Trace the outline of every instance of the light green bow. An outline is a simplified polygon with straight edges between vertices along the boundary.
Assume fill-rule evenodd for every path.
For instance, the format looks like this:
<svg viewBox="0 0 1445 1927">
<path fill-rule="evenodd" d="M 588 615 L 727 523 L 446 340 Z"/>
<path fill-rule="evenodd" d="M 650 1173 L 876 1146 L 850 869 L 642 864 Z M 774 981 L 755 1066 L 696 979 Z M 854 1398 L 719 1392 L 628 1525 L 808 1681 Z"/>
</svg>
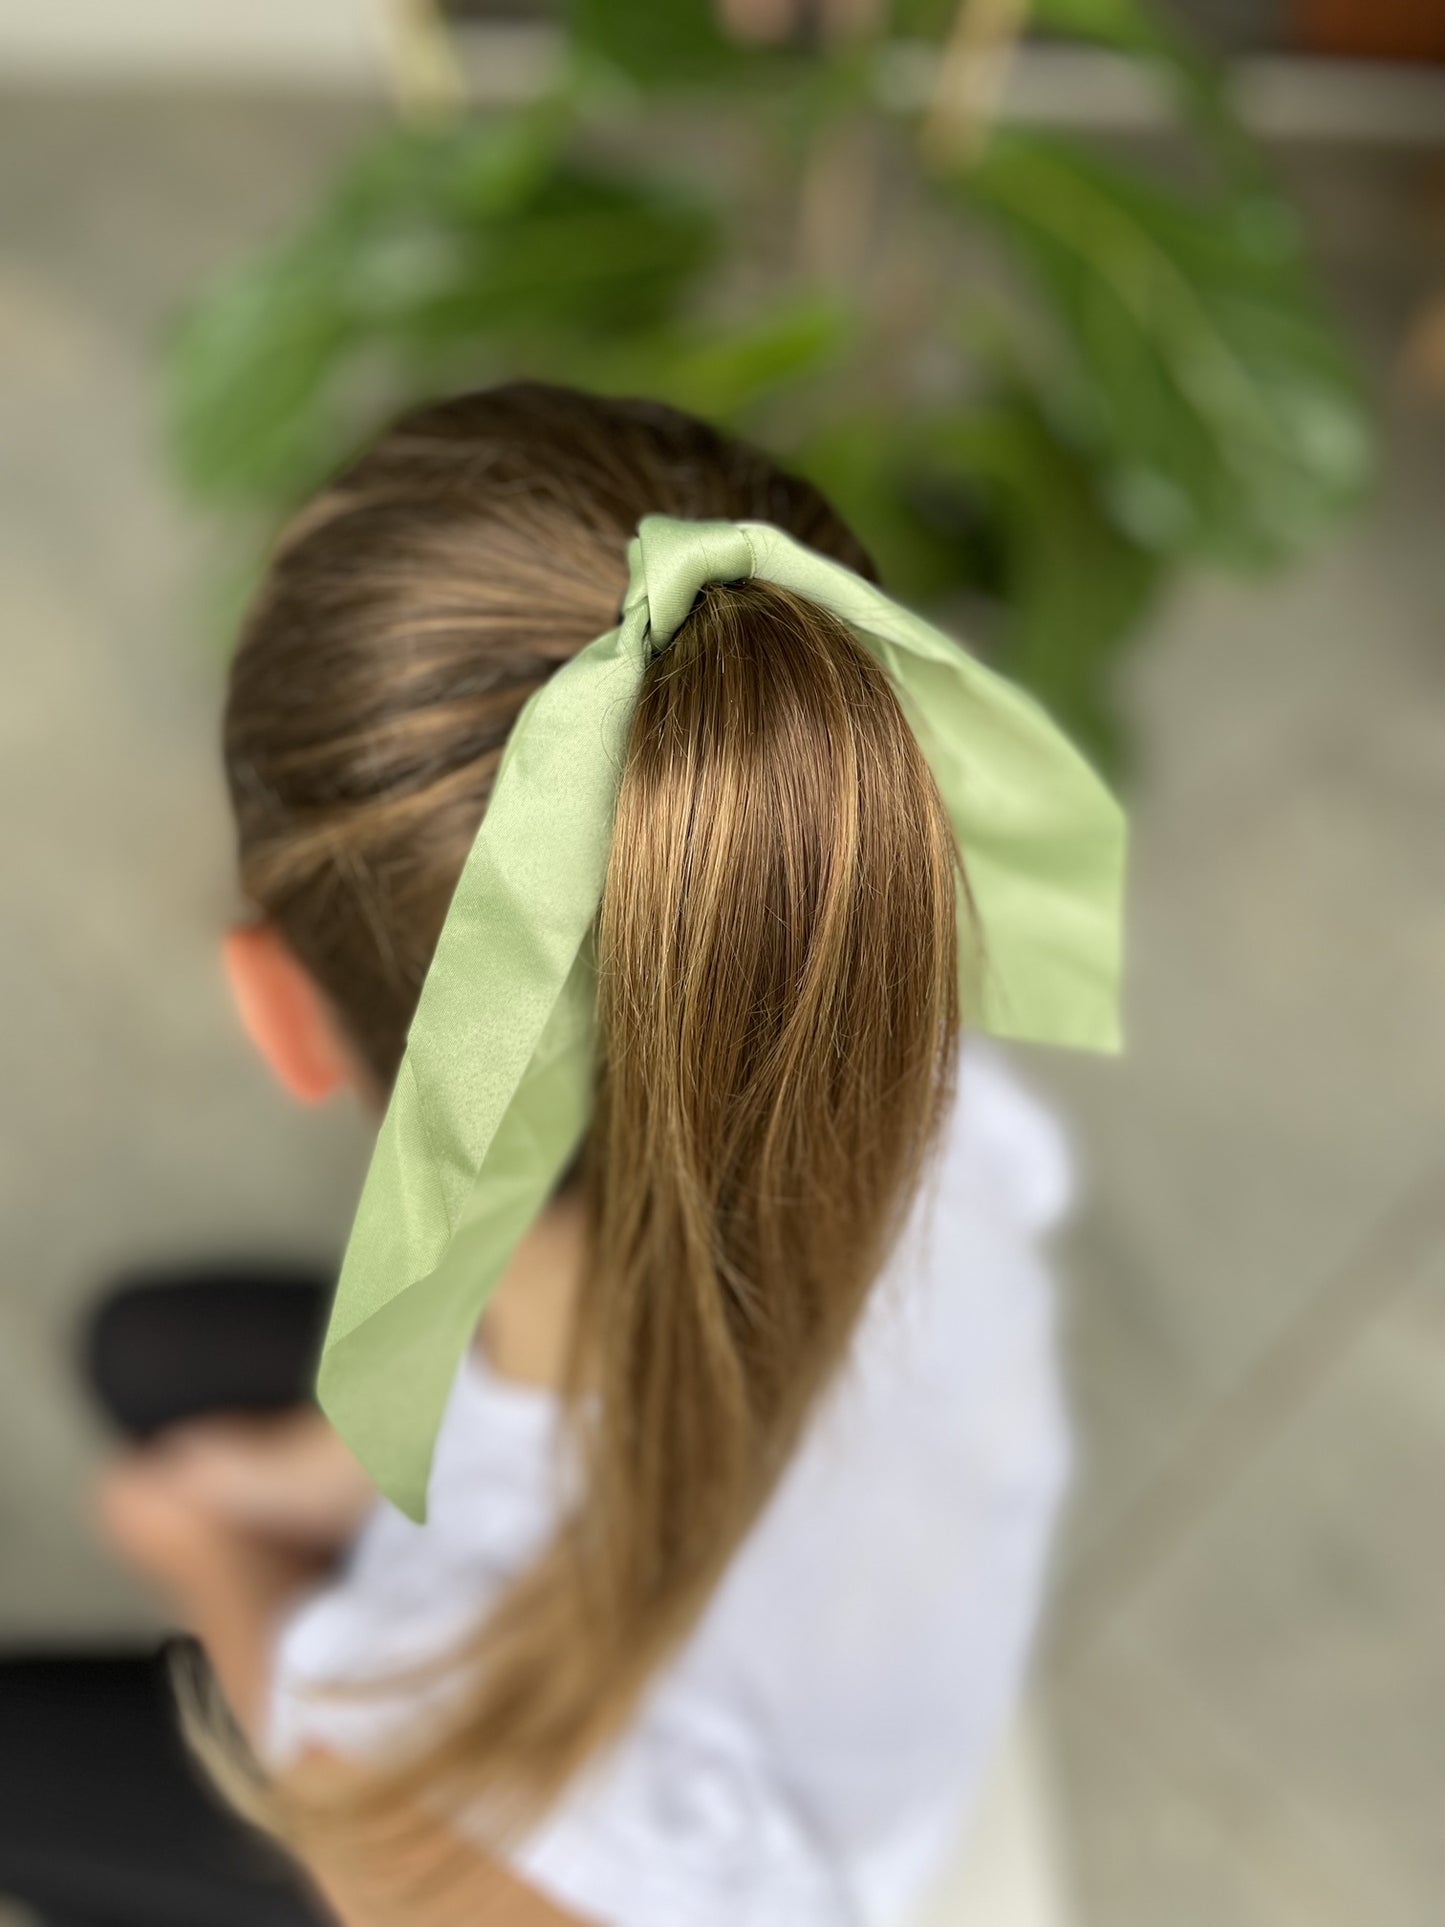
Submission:
<svg viewBox="0 0 1445 1927">
<path fill-rule="evenodd" d="M 800 594 L 843 620 L 884 665 L 934 774 L 964 855 L 977 923 L 966 922 L 972 1000 L 965 1019 L 996 1035 L 1101 1050 L 1117 1049 L 1124 821 L 1115 799 L 1032 699 L 969 656 L 955 641 L 854 573 L 765 523 L 692 521 L 649 515 L 628 548 L 631 578 L 619 625 L 582 650 L 530 698 L 512 731 L 490 802 L 450 904 L 356 1212 L 321 1361 L 317 1391 L 324 1409 L 387 1496 L 414 1519 L 423 1519 L 434 1439 L 459 1361 L 505 1264 L 579 1146 L 590 1114 L 594 983 L 590 938 L 607 864 L 614 807 L 636 696 L 648 657 L 676 633 L 704 584 L 760 577 Z"/>
</svg>

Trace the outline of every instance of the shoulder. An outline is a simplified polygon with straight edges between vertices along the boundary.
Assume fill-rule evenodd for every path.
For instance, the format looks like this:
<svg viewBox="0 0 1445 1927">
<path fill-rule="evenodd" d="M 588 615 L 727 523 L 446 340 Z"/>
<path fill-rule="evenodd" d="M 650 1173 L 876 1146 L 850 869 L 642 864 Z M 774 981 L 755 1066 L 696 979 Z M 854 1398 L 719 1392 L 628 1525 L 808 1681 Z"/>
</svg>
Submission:
<svg viewBox="0 0 1445 1927">
<path fill-rule="evenodd" d="M 971 1193 L 983 1190 L 1022 1227 L 1041 1235 L 1054 1228 L 1066 1215 L 1075 1197 L 1075 1163 L 1070 1140 L 1061 1119 L 999 1046 L 986 1039 L 969 1038 L 961 1051 L 955 1104 L 940 1149 L 939 1166 L 949 1181 L 965 1180 Z"/>
<path fill-rule="evenodd" d="M 906 1404 L 928 1389 L 944 1401 L 946 1423 L 955 1430 L 978 1411 L 988 1385 L 1021 1351 L 1047 1360 L 1054 1310 L 1053 1279 L 1046 1246 L 1073 1203 L 1074 1158 L 1062 1122 L 995 1044 L 969 1038 L 960 1056 L 955 1097 L 935 1151 L 862 1321 L 856 1352 L 866 1376 L 884 1375 Z"/>
</svg>

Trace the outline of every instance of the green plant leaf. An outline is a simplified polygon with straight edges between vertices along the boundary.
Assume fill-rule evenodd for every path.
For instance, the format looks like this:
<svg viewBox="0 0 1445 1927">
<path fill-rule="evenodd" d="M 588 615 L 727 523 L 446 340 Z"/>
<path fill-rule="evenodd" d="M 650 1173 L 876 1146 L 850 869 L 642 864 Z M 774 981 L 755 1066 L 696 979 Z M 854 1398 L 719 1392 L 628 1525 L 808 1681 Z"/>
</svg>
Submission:
<svg viewBox="0 0 1445 1927">
<path fill-rule="evenodd" d="M 1156 11 L 1136 0 L 1031 0 L 1030 24 L 1054 32 L 1122 50 L 1151 53 L 1157 50 L 1165 32 Z"/>
<path fill-rule="evenodd" d="M 617 71 L 642 88 L 689 87 L 735 82 L 749 63 L 750 51 L 730 40 L 722 30 L 713 0 L 572 0 L 567 13 L 572 49 L 585 62 L 598 62 Z"/>
<path fill-rule="evenodd" d="M 1058 138 L 1000 132 L 955 190 L 964 205 L 980 210 L 1035 280 L 1057 324 L 1056 403 L 1099 453 L 1117 516 L 1147 546 L 1248 564 L 1282 559 L 1309 541 L 1360 493 L 1369 472 L 1369 434 L 1353 374 L 1307 283 L 1294 224 L 1276 202 L 1249 194 L 1198 204 L 1139 179 Z"/>
<path fill-rule="evenodd" d="M 890 12 L 890 30 L 895 37 L 909 39 L 937 39 L 946 32 L 957 13 L 959 0 L 892 0 Z"/>
<path fill-rule="evenodd" d="M 721 424 L 742 425 L 755 418 L 760 408 L 784 391 L 795 390 L 834 369 L 846 353 L 857 327 L 853 310 L 830 296 L 817 294 L 788 299 L 744 321 L 690 328 L 640 343 L 640 353 L 629 358 L 627 385 L 635 388 L 640 381 L 661 398 Z"/>
<path fill-rule="evenodd" d="M 1066 728 L 1107 769 L 1118 769 L 1124 755 L 1114 701 L 1114 672 L 1119 651 L 1137 630 L 1161 579 L 1161 561 L 1120 530 L 1097 494 L 1097 474 L 1088 456 L 1057 434 L 1034 397 L 1017 388 L 952 421 L 934 426 L 934 452 L 979 488 L 998 525 L 1003 545 L 1005 614 L 997 651 L 1002 667 L 1032 690 Z"/>
<path fill-rule="evenodd" d="M 175 334 L 168 365 L 171 443 L 182 479 L 199 494 L 289 495 L 295 478 L 311 476 L 323 460 L 322 447 L 327 440 L 323 396 L 350 336 L 347 319 L 334 299 L 319 262 L 286 258 L 239 272 L 220 285 Z"/>
<path fill-rule="evenodd" d="M 866 406 L 855 399 L 837 409 L 828 423 L 802 436 L 789 451 L 790 464 L 816 483 L 862 536 L 889 588 L 907 599 L 927 603 L 977 583 L 976 556 L 947 516 L 936 513 L 937 464 L 927 450 L 934 422 Z"/>
<path fill-rule="evenodd" d="M 1266 178 L 1258 150 L 1233 110 L 1226 71 L 1158 8 L 1142 0 L 1032 0 L 1031 17 L 1034 26 L 1135 57 L 1153 67 L 1173 95 L 1225 181 L 1262 188 Z"/>
<path fill-rule="evenodd" d="M 1106 768 L 1119 769 L 1125 751 L 1114 708 L 1114 672 L 1119 654 L 1139 628 L 1162 577 L 1163 562 L 1119 528 L 1099 494 L 1096 463 L 1052 426 L 1036 398 L 1013 382 L 984 401 L 902 418 L 851 414 L 795 451 L 794 458 L 863 533 L 889 587 L 907 599 L 929 604 L 964 592 L 999 609 L 987 635 L 991 654 L 1006 671 L 1033 691 L 1075 738 Z"/>
<path fill-rule="evenodd" d="M 364 424 L 348 399 L 350 381 L 363 363 L 405 370 L 407 389 L 428 388 L 431 368 L 452 368 L 461 349 L 481 358 L 653 329 L 670 319 L 717 253 L 721 227 L 712 205 L 665 183 L 629 178 L 564 156 L 546 119 L 529 114 L 514 122 L 424 132 L 389 132 L 359 152 L 313 220 L 281 247 L 237 272 L 193 308 L 176 333 L 169 365 L 172 437 L 181 473 L 199 493 L 288 499 L 313 484 L 341 456 Z"/>
<path fill-rule="evenodd" d="M 437 232 L 414 228 L 407 237 L 433 248 L 431 278 L 395 278 L 391 285 L 396 298 L 380 319 L 411 338 L 487 335 L 526 338 L 533 330 L 646 329 L 668 313 L 714 255 L 719 232 L 710 209 L 669 189 L 622 180 L 568 165 L 559 168 L 525 204 L 490 222 L 458 223 Z"/>
</svg>

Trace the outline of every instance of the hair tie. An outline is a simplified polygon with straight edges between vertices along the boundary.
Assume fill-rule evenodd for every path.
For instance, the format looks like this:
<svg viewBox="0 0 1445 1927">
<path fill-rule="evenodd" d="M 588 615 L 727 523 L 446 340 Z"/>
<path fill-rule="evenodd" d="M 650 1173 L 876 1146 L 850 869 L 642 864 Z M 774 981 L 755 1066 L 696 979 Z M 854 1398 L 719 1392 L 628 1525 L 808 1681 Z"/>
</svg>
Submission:
<svg viewBox="0 0 1445 1927">
<path fill-rule="evenodd" d="M 613 814 L 633 711 L 649 654 L 673 638 L 705 584 L 763 577 L 826 609 L 848 626 L 883 665 L 934 775 L 966 861 L 974 917 L 961 904 L 974 1025 L 998 1036 L 1099 1050 L 1117 1049 L 1125 822 L 1115 798 L 1034 700 L 861 576 L 763 522 L 690 521 L 649 514 L 628 547 L 630 581 L 619 623 L 566 663 L 528 699 L 510 735 L 490 802 L 451 900 L 376 1144 L 346 1250 L 317 1381 L 321 1405 L 383 1491 L 407 1515 L 422 1520 L 434 1440 L 457 1367 L 498 1277 L 580 1144 L 590 1116 L 595 985 L 590 937 L 607 867 Z"/>
</svg>

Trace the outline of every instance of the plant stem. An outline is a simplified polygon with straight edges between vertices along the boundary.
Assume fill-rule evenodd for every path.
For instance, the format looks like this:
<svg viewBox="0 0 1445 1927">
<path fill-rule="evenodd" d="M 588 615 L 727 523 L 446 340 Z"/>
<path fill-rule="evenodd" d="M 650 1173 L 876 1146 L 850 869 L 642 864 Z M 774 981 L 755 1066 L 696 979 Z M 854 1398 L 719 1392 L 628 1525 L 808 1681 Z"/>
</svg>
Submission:
<svg viewBox="0 0 1445 1927">
<path fill-rule="evenodd" d="M 991 129 L 1012 58 L 1029 16 L 1032 0 L 961 0 L 942 53 L 937 87 L 920 129 L 919 147 L 926 164 L 941 171 L 965 167 L 981 150 Z"/>
<path fill-rule="evenodd" d="M 878 157 L 868 127 L 847 122 L 825 129 L 813 142 L 799 185 L 798 212 L 798 264 L 804 278 L 824 285 L 856 287 L 869 259 L 873 237 L 873 216 L 876 205 Z"/>
<path fill-rule="evenodd" d="M 417 123 L 456 119 L 465 107 L 466 82 L 439 0 L 385 0 L 392 90 L 400 118 Z"/>
</svg>

